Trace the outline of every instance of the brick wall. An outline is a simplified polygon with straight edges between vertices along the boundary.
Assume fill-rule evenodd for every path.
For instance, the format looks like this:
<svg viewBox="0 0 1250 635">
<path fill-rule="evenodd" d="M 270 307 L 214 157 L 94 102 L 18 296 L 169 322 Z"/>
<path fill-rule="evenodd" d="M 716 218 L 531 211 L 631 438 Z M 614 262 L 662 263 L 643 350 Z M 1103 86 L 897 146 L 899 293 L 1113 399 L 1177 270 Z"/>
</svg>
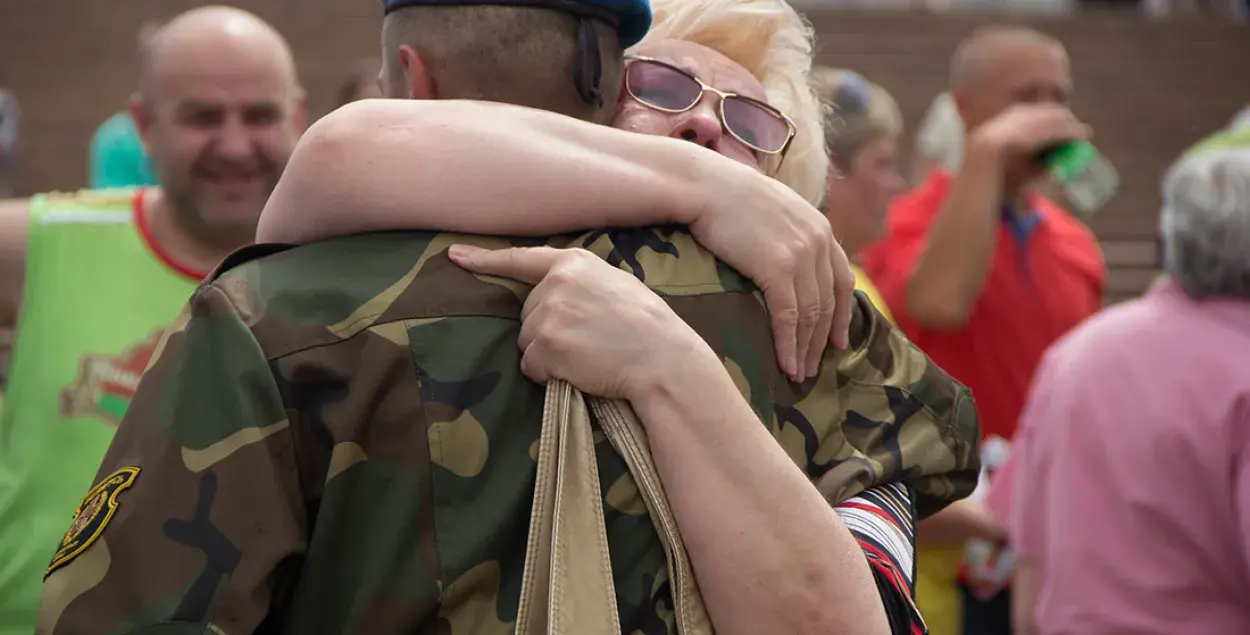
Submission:
<svg viewBox="0 0 1250 635">
<path fill-rule="evenodd" d="M 1096 141 L 1124 174 L 1124 193 L 1092 221 L 1114 267 L 1109 301 L 1139 292 L 1153 275 L 1153 231 L 1159 175 L 1176 153 L 1193 140 L 1223 125 L 1240 106 L 1250 102 L 1250 37 L 1244 27 L 1203 22 L 1146 23 L 1133 17 L 1091 17 L 1079 20 L 1033 20 L 1068 45 L 1075 61 L 1077 110 L 1096 127 Z M 87 142 L 96 125 L 124 105 L 136 75 L 135 39 L 138 26 L 144 19 L 165 18 L 202 3 L 185 0 L 128 0 L 121 2 L 67 0 L 58 3 L 8 2 L 0 10 L 0 82 L 17 92 L 24 108 L 23 164 L 18 178 L 19 193 L 79 187 L 85 180 Z M 958 40 L 990 17 L 844 13 L 809 11 L 820 37 L 820 62 L 859 69 L 895 93 L 909 122 L 915 123 L 944 83 L 948 58 Z M 378 0 L 253 0 L 243 4 L 290 36 L 315 114 L 328 108 L 336 83 L 356 59 L 376 55 L 380 12 Z"/>
</svg>

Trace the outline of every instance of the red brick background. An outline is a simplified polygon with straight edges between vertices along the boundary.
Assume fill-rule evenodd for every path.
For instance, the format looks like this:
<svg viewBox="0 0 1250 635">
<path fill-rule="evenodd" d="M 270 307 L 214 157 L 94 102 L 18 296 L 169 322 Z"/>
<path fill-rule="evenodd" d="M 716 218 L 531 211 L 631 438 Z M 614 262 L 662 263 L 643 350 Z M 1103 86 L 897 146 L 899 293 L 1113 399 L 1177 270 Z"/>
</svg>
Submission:
<svg viewBox="0 0 1250 635">
<path fill-rule="evenodd" d="M 1031 22 L 1067 43 L 1074 60 L 1077 86 L 1076 108 L 1096 129 L 1096 143 L 1124 174 L 1124 192 L 1091 222 L 1107 251 L 1113 270 L 1109 301 L 1139 293 L 1152 277 L 1154 221 L 1158 206 L 1157 185 L 1161 172 L 1184 146 L 1225 124 L 1238 108 L 1250 102 L 1250 32 L 1246 27 L 1203 21 L 1149 23 L 1132 16 L 1098 16 Z M 144 19 L 165 18 L 202 3 L 188 0 L 63 1 L 58 3 L 4 0 L 0 13 L 0 82 L 17 93 L 24 109 L 22 165 L 18 180 L 19 193 L 80 187 L 85 181 L 87 143 L 95 127 L 123 106 L 134 86 L 136 30 Z M 896 94 L 909 124 L 915 124 L 945 81 L 948 60 L 956 42 L 977 26 L 1003 17 L 910 14 L 871 14 L 812 11 L 808 14 L 820 35 L 820 62 L 858 69 Z M 241 4 L 273 23 L 291 39 L 315 114 L 325 111 L 343 74 L 358 58 L 376 56 L 381 4 L 375 0 L 253 0 Z"/>
</svg>

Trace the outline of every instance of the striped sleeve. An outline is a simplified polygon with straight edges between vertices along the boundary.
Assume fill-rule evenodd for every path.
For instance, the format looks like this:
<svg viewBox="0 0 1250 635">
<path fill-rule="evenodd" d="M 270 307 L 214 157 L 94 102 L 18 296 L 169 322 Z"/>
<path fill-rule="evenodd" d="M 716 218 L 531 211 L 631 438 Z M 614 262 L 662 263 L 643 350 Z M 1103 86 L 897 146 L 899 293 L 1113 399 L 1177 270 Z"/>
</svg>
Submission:
<svg viewBox="0 0 1250 635">
<path fill-rule="evenodd" d="M 873 487 L 837 506 L 836 510 L 845 525 L 856 539 L 867 558 L 891 625 L 893 635 L 926 635 L 928 631 L 914 603 L 915 561 L 915 514 L 913 497 L 908 487 L 898 482 L 881 486 Z"/>
</svg>

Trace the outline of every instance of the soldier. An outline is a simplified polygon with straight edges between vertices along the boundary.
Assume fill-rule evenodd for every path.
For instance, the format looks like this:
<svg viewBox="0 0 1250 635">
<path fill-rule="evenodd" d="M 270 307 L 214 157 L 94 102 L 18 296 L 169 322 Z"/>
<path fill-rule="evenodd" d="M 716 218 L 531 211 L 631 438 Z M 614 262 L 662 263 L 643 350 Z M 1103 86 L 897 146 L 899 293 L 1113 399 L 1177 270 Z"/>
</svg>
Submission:
<svg viewBox="0 0 1250 635">
<path fill-rule="evenodd" d="M 201 289 L 149 372 L 103 467 L 50 569 L 40 632 L 87 633 L 165 624 L 191 632 L 216 631 L 511 633 L 524 554 L 543 390 L 522 378 L 516 347 L 526 286 L 472 275 L 453 265 L 446 248 L 457 241 L 498 248 L 509 241 L 422 232 L 394 232 L 334 240 L 291 249 L 269 245 L 238 253 Z M 815 380 L 789 384 L 767 359 L 773 354 L 768 315 L 747 281 L 714 260 L 682 230 L 619 230 L 545 239 L 550 246 L 583 246 L 628 268 L 671 301 L 676 314 L 639 283 L 582 252 L 518 251 L 511 274 L 533 282 L 550 268 L 574 284 L 529 298 L 585 297 L 587 281 L 603 281 L 596 306 L 655 319 L 604 324 L 613 331 L 580 331 L 584 342 L 616 342 L 597 366 L 622 371 L 601 384 L 589 376 L 572 377 L 594 391 L 631 399 L 649 427 L 659 463 L 720 632 L 880 631 L 885 622 L 862 555 L 827 505 L 872 485 L 902 481 L 915 489 L 921 513 L 931 513 L 973 486 L 977 427 L 968 392 L 936 369 L 862 302 L 855 304 L 849 351 L 825 353 Z M 638 5 L 620 4 L 608 15 L 564 2 L 560 11 L 479 4 L 393 10 L 385 23 L 387 93 L 427 97 L 494 97 L 521 83 L 543 107 L 602 120 L 602 103 L 615 104 L 620 47 L 639 37 Z M 671 606 L 661 547 L 621 458 L 603 443 L 599 454 L 623 632 L 671 633 Z M 467 74 L 454 63 L 481 63 L 486 53 L 500 72 Z M 527 370 L 536 377 L 561 370 L 526 352 Z M 491 257 L 461 252 L 457 261 L 489 272 Z M 602 94 L 595 89 L 589 49 L 602 54 Z M 619 21 L 620 39 L 595 17 Z M 746 168 L 733 177 L 764 178 Z M 820 478 L 824 499 L 807 479 Z"/>
</svg>

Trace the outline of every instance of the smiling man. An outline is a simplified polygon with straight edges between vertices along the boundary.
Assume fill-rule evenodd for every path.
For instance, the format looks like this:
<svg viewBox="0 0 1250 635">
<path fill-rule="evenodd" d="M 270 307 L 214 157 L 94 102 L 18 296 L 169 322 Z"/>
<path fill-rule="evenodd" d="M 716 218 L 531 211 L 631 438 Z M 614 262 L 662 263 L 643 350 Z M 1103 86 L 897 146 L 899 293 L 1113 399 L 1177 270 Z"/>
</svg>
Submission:
<svg viewBox="0 0 1250 635">
<path fill-rule="evenodd" d="M 208 271 L 229 252 L 253 241 L 257 219 L 305 123 L 303 96 L 287 44 L 273 28 L 249 13 L 225 7 L 203 7 L 180 15 L 157 33 L 145 60 L 141 89 L 131 109 L 160 179 L 161 187 L 41 195 L 28 200 L 0 201 L 0 322 L 9 327 L 20 317 L 0 433 L 0 591 L 0 635 L 32 632 L 44 574 L 78 501 L 97 468 L 161 334 Z"/>
</svg>

